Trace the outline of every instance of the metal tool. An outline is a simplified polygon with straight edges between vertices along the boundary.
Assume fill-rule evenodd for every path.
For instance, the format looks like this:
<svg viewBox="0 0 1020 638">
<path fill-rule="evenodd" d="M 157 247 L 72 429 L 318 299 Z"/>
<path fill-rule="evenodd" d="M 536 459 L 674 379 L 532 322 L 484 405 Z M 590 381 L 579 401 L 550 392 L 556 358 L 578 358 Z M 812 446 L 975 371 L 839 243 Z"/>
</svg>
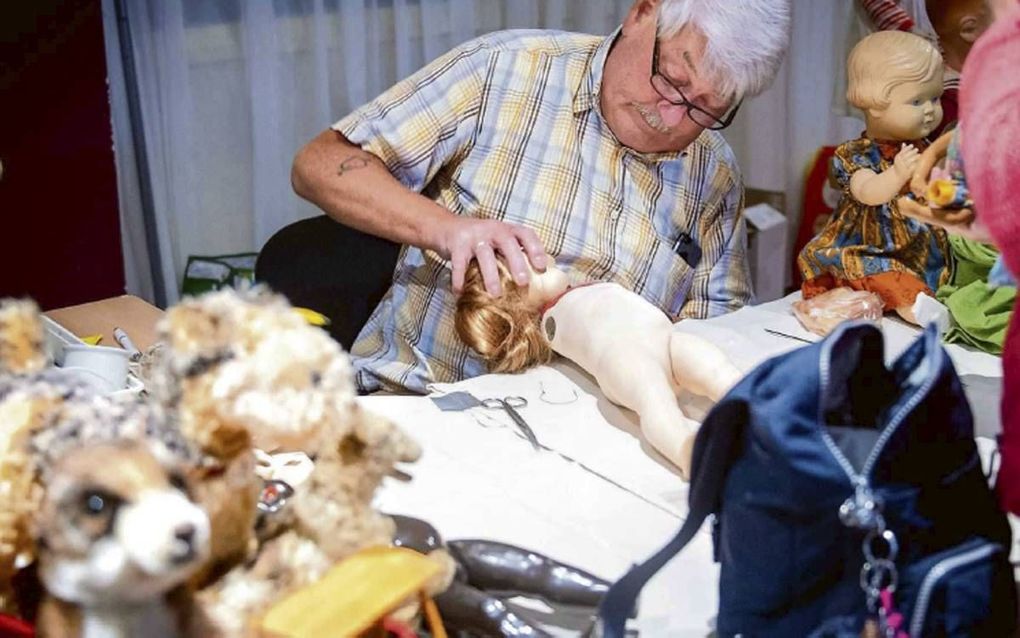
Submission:
<svg viewBox="0 0 1020 638">
<path fill-rule="evenodd" d="M 792 335 L 768 328 L 764 328 L 764 331 L 768 333 L 773 335 L 790 339 L 798 341 L 809 344 L 815 343 L 814 341 L 800 337 Z"/>
<path fill-rule="evenodd" d="M 516 396 L 509 396 L 502 399 L 495 398 L 480 400 L 468 392 L 458 391 L 444 395 L 429 397 L 435 405 L 444 411 L 460 411 L 475 407 L 483 407 L 487 409 L 500 409 L 505 411 L 510 417 L 523 436 L 530 442 L 533 448 L 537 450 L 541 447 L 533 431 L 515 408 L 527 406 L 528 402 L 524 397 Z"/>
<path fill-rule="evenodd" d="M 511 418 L 525 437 L 531 444 L 536 451 L 540 446 L 533 431 L 516 409 L 520 407 L 525 407 L 529 404 L 524 397 L 518 396 L 509 396 L 502 398 L 491 398 L 482 400 L 481 405 L 487 409 L 503 409 Z"/>
</svg>

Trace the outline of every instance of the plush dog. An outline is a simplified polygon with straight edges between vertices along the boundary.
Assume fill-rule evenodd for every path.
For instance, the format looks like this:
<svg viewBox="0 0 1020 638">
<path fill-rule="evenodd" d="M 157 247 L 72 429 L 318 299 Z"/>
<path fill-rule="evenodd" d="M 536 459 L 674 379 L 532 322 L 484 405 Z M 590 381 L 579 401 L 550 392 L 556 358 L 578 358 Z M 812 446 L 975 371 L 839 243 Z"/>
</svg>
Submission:
<svg viewBox="0 0 1020 638">
<path fill-rule="evenodd" d="M 191 500 L 183 474 L 161 464 L 142 443 L 124 440 L 118 442 L 77 447 L 60 456 L 45 474 L 46 493 L 36 520 L 39 574 L 47 592 L 39 611 L 36 628 L 40 635 L 97 638 L 185 636 L 206 634 L 196 628 L 199 616 L 182 584 L 205 561 L 209 544 L 209 522 L 205 512 Z"/>
<path fill-rule="evenodd" d="M 95 394 L 94 389 L 57 369 L 40 367 L 47 359 L 44 351 L 44 330 L 37 307 L 30 302 L 0 301 L 0 345 L 0 383 L 0 497 L 5 502 L 0 517 L 0 606 L 5 612 L 33 614 L 33 607 L 19 610 L 13 586 L 14 579 L 37 560 L 38 550 L 37 537 L 43 529 L 37 519 L 55 464 L 72 451 L 90 446 L 134 441 L 163 465 L 190 471 L 200 467 L 200 455 L 181 434 L 171 415 L 136 398 L 113 399 Z M 30 577 L 21 581 L 23 595 L 34 583 Z"/>
</svg>

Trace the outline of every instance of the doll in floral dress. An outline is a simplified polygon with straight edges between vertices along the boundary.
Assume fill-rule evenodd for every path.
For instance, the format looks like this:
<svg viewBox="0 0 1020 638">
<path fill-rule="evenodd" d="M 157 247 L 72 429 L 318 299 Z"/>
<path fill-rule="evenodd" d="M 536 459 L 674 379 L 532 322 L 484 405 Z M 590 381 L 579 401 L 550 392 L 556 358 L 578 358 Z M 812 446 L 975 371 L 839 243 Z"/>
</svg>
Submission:
<svg viewBox="0 0 1020 638">
<path fill-rule="evenodd" d="M 848 100 L 864 112 L 867 126 L 863 137 L 839 145 L 829 169 L 843 191 L 835 213 L 820 233 L 805 246 L 797 261 L 803 277 L 802 294 L 807 299 L 831 289 L 843 286 L 877 293 L 887 311 L 893 310 L 910 323 L 919 323 L 915 306 L 936 305 L 933 292 L 948 279 L 950 251 L 946 232 L 900 214 L 896 199 L 906 190 L 926 137 L 940 123 L 942 112 L 939 100 L 942 90 L 942 61 L 938 50 L 922 37 L 899 31 L 880 31 L 865 38 L 853 48 L 848 63 Z"/>
</svg>

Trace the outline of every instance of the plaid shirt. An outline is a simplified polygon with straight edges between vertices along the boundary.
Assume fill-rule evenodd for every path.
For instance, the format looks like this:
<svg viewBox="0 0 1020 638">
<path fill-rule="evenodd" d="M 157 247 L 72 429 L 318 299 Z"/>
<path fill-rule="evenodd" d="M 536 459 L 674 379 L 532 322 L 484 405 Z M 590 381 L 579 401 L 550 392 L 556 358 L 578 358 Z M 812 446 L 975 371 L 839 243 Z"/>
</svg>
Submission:
<svg viewBox="0 0 1020 638">
<path fill-rule="evenodd" d="M 498 219 L 531 227 L 573 282 L 614 281 L 639 294 L 674 318 L 703 318 L 733 311 L 750 301 L 751 292 L 745 252 L 746 230 L 743 218 L 743 186 L 733 153 L 718 133 L 705 130 L 684 152 L 643 154 L 628 149 L 615 138 L 598 109 L 603 67 L 615 33 L 607 38 L 547 31 L 504 31 L 477 38 L 449 52 L 332 126 L 355 144 L 379 157 L 403 185 L 426 196 L 459 215 Z M 454 381 L 486 373 L 486 365 L 457 338 L 453 324 L 455 301 L 448 262 L 432 251 L 404 246 L 395 270 L 393 284 L 351 348 L 359 385 L 364 392 L 381 388 L 426 392 L 428 383 Z"/>
</svg>

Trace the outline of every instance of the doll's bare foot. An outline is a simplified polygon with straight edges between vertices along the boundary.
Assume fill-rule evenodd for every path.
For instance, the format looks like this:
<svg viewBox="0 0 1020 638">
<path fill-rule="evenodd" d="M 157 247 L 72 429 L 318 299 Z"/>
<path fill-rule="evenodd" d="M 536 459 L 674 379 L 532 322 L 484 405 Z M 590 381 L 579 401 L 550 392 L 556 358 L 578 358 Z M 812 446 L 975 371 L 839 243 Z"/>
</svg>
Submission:
<svg viewBox="0 0 1020 638">
<path fill-rule="evenodd" d="M 914 325 L 918 325 L 918 323 L 911 306 L 903 306 L 895 308 L 895 312 L 905 321 Z"/>
</svg>

